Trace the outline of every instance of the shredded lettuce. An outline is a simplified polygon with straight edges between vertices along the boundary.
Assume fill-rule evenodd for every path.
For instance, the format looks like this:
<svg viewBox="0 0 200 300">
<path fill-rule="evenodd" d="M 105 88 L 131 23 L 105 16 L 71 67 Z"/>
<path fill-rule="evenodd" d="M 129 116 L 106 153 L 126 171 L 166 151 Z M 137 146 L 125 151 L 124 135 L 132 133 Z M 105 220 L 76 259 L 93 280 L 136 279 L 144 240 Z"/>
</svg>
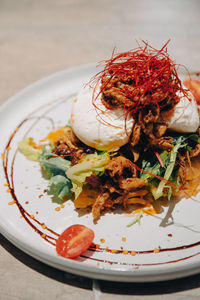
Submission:
<svg viewBox="0 0 200 300">
<path fill-rule="evenodd" d="M 181 135 L 174 132 L 173 139 L 172 143 L 174 146 L 171 152 L 164 151 L 159 154 L 164 164 L 164 167 L 162 167 L 155 156 L 148 152 L 144 156 L 142 162 L 142 169 L 150 174 L 148 174 L 141 172 L 140 177 L 144 179 L 149 187 L 154 198 L 156 200 L 163 196 L 164 196 L 164 191 L 168 190 L 167 196 L 169 200 L 172 194 L 172 188 L 166 183 L 169 181 L 179 184 L 178 169 L 180 168 L 176 164 L 177 155 L 181 148 L 185 151 L 191 152 L 193 150 L 197 143 L 200 143 L 199 135 L 195 133 L 191 134 L 185 134 Z M 162 177 L 164 180 L 159 180 L 156 176 Z"/>
<path fill-rule="evenodd" d="M 66 176 L 66 172 L 70 166 L 71 162 L 67 160 L 57 156 L 53 153 L 52 152 L 52 148 L 50 147 L 44 146 L 42 150 L 42 152 L 38 157 L 38 158 L 40 165 L 44 171 L 46 171 L 50 178 L 49 181 L 49 192 L 54 195 L 58 197 L 59 200 L 61 200 L 65 197 L 69 197 L 72 196 L 71 187 L 72 189 L 72 184 L 70 179 Z"/>
<path fill-rule="evenodd" d="M 62 200 L 66 197 L 68 197 L 72 196 L 71 189 L 72 185 L 70 180 L 66 177 L 61 175 L 57 175 L 52 177 L 51 177 L 49 181 L 51 192 L 58 197 L 58 199 Z"/>
<path fill-rule="evenodd" d="M 163 190 L 166 186 L 166 181 L 168 181 L 173 171 L 175 165 L 176 159 L 178 152 L 179 149 L 184 147 L 188 144 L 184 143 L 182 144 L 183 139 L 182 136 L 180 136 L 177 141 L 176 145 L 174 147 L 171 151 L 170 156 L 170 160 L 165 172 L 164 177 L 162 178 L 166 179 L 161 181 L 160 182 L 156 190 L 154 190 L 153 195 L 155 200 L 163 196 Z M 170 192 L 171 194 L 171 189 Z"/>
<path fill-rule="evenodd" d="M 154 155 L 147 153 L 147 155 L 143 158 L 142 163 L 142 170 L 144 170 L 154 175 L 162 177 L 163 173 L 163 169 L 160 164 L 156 157 Z M 169 153 L 166 151 L 164 151 L 160 153 L 160 157 L 163 162 L 165 167 L 168 165 L 169 161 Z M 156 177 L 152 177 L 152 175 L 145 173 L 141 172 L 140 177 L 147 181 L 150 177 L 151 180 L 155 178 Z M 151 156 L 151 160 L 150 158 Z"/>
<path fill-rule="evenodd" d="M 86 177 L 90 176 L 94 173 L 100 175 L 102 175 L 104 171 L 104 166 L 108 163 L 110 158 L 107 152 L 103 152 L 101 153 L 87 154 L 79 163 L 69 168 L 66 172 L 67 177 L 72 181 L 73 188 L 72 189 L 75 195 L 75 199 L 79 196 L 86 181 Z"/>
<path fill-rule="evenodd" d="M 30 145 L 31 138 L 25 138 L 18 143 L 18 148 L 21 153 L 29 160 L 34 161 L 38 161 L 39 150 L 37 150 Z"/>
<path fill-rule="evenodd" d="M 126 226 L 129 227 L 130 227 L 137 223 L 140 225 L 141 223 L 141 219 L 143 216 L 142 211 Z"/>
<path fill-rule="evenodd" d="M 84 156 L 78 164 L 72 166 L 70 161 L 58 156 L 52 152 L 53 146 L 43 145 L 42 151 L 36 150 L 30 145 L 30 139 L 26 138 L 19 142 L 19 150 L 24 154 L 27 159 L 31 160 L 38 161 L 42 169 L 44 177 L 49 180 L 49 188 L 48 192 L 58 198 L 58 201 L 60 201 L 65 197 L 71 197 L 73 192 L 76 199 L 82 191 L 83 186 L 86 182 L 86 177 L 88 177 L 94 173 L 99 176 L 103 175 L 104 171 L 104 166 L 109 162 L 110 158 L 107 152 L 100 152 L 92 154 L 88 154 Z"/>
</svg>

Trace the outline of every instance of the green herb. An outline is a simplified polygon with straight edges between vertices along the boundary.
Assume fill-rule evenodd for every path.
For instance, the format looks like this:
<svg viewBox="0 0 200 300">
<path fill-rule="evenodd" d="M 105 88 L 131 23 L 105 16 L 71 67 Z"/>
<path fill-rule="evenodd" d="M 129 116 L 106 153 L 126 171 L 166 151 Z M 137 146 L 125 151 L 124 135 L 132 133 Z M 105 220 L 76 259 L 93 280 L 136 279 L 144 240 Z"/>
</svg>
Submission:
<svg viewBox="0 0 200 300">
<path fill-rule="evenodd" d="M 143 172 L 140 173 L 140 177 L 144 179 L 149 187 L 151 192 L 153 196 L 156 200 L 164 195 L 164 190 L 168 190 L 167 195 L 169 200 L 172 194 L 172 188 L 168 185 L 166 185 L 168 181 L 173 182 L 179 185 L 179 180 L 178 173 L 179 167 L 176 163 L 177 155 L 180 150 L 183 154 L 187 151 L 191 152 L 196 146 L 200 141 L 199 135 L 195 133 L 191 134 L 183 134 L 181 135 L 176 133 L 172 133 L 173 141 L 174 148 L 170 152 L 164 151 L 159 154 L 163 162 L 164 167 L 162 167 L 153 152 L 149 151 L 145 153 L 142 162 L 142 169 L 150 174 L 146 174 Z M 159 180 L 157 177 L 163 178 L 163 180 Z"/>
<path fill-rule="evenodd" d="M 143 216 L 141 211 L 127 226 L 128 227 L 130 227 L 137 223 L 140 225 L 141 223 L 141 219 Z"/>
<path fill-rule="evenodd" d="M 165 172 L 164 176 L 164 180 L 160 181 L 160 182 L 157 189 L 153 192 L 154 199 L 156 200 L 161 197 L 163 196 L 163 189 L 164 189 L 166 185 L 166 181 L 168 181 L 173 171 L 176 160 L 177 154 L 179 149 L 184 147 L 188 145 L 186 143 L 182 144 L 182 136 L 180 136 L 177 141 L 176 145 L 174 147 L 171 151 L 170 156 L 170 160 Z"/>
</svg>

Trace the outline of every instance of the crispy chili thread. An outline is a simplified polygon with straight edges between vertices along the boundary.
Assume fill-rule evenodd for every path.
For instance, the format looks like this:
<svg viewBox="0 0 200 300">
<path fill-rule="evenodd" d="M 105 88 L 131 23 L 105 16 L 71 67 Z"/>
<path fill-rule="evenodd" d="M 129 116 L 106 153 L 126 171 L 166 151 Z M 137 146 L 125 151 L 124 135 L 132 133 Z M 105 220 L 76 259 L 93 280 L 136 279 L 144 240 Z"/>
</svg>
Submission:
<svg viewBox="0 0 200 300">
<path fill-rule="evenodd" d="M 154 152 L 162 168 L 163 167 L 164 169 L 164 163 L 161 158 L 158 152 L 154 151 L 156 152 Z"/>
<path fill-rule="evenodd" d="M 123 53 L 115 54 L 115 47 L 113 51 L 110 59 L 100 62 L 98 66 L 104 66 L 103 70 L 99 72 L 91 79 L 90 84 L 94 88 L 93 97 L 93 104 L 96 109 L 101 110 L 96 103 L 97 99 L 108 86 L 112 79 L 117 78 L 123 82 L 123 79 L 129 77 L 131 82 L 122 90 L 129 102 L 129 108 L 127 116 L 130 111 L 135 112 L 139 109 L 151 103 L 159 107 L 159 102 L 152 95 L 162 89 L 162 93 L 166 94 L 166 98 L 179 92 L 188 98 L 187 89 L 184 89 L 176 71 L 180 65 L 175 64 L 175 62 L 171 60 L 167 51 L 167 46 L 171 40 L 168 40 L 160 50 L 155 49 L 146 42 L 142 40 L 143 46 L 138 43 L 138 47 L 132 50 Z M 99 87 L 99 92 L 95 94 L 95 92 Z M 123 107 L 127 107 L 126 100 Z M 130 100 L 133 104 L 130 105 Z"/>
</svg>

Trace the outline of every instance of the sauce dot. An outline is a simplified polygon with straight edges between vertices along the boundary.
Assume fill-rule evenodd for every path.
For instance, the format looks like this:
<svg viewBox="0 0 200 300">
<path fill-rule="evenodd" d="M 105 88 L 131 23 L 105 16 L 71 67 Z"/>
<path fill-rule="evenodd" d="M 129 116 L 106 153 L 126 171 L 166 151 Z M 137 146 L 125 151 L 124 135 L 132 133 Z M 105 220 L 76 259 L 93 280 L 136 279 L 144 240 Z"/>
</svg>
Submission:
<svg viewBox="0 0 200 300">
<path fill-rule="evenodd" d="M 16 201 L 14 200 L 10 202 L 8 202 L 8 205 L 12 205 L 16 203 Z"/>
</svg>

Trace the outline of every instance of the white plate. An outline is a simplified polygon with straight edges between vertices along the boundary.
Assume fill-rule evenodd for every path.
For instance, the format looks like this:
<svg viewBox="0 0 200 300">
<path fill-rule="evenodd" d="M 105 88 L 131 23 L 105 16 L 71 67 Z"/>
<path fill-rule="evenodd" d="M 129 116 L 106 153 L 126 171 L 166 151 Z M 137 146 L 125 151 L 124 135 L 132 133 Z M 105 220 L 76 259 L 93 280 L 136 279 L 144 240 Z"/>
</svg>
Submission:
<svg viewBox="0 0 200 300">
<path fill-rule="evenodd" d="M 1 200 L 0 215 L 0 232 L 14 244 L 28 254 L 45 263 L 62 270 L 89 277 L 107 280 L 138 282 L 171 279 L 194 274 L 200 271 L 200 200 L 184 199 L 165 208 L 162 214 L 151 216 L 144 216 L 141 221 L 141 225 L 136 224 L 128 229 L 127 224 L 134 218 L 124 212 L 105 213 L 95 225 L 90 214 L 80 214 L 74 209 L 73 202 L 69 201 L 59 212 L 54 209 L 60 205 L 52 202 L 51 197 L 44 192 L 47 187 L 47 181 L 42 178 L 39 165 L 26 159 L 17 150 L 17 143 L 25 136 L 33 137 L 37 140 L 44 138 L 50 130 L 67 123 L 71 109 L 71 103 L 82 85 L 90 79 L 97 71 L 94 65 L 88 65 L 63 71 L 48 77 L 32 85 L 16 95 L 1 107 L 0 116 L 0 125 L 1 135 L 0 152 L 5 154 L 5 159 L 2 155 L 0 170 L 0 195 Z M 99 250 L 90 249 L 82 256 L 75 260 L 70 260 L 57 256 L 55 247 L 40 235 L 46 234 L 48 240 L 54 242 L 57 236 L 52 231 L 59 234 L 69 226 L 77 223 L 86 225 L 94 230 L 95 234 L 94 243 L 101 245 Z M 8 181 L 12 189 L 12 174 L 15 194 L 19 202 L 19 208 L 16 204 L 8 205 L 12 198 L 6 185 L 5 170 L 2 163 L 7 160 Z M 25 208 L 27 221 L 21 217 L 20 208 L 22 213 Z M 40 225 L 44 223 L 50 230 L 45 229 Z M 9 149 L 5 150 L 9 140 Z M 161 249 L 157 254 L 154 249 Z M 36 232 L 32 226 L 37 227 Z M 136 251 L 135 255 L 130 251 Z M 101 239 L 105 240 L 104 244 Z"/>
</svg>

